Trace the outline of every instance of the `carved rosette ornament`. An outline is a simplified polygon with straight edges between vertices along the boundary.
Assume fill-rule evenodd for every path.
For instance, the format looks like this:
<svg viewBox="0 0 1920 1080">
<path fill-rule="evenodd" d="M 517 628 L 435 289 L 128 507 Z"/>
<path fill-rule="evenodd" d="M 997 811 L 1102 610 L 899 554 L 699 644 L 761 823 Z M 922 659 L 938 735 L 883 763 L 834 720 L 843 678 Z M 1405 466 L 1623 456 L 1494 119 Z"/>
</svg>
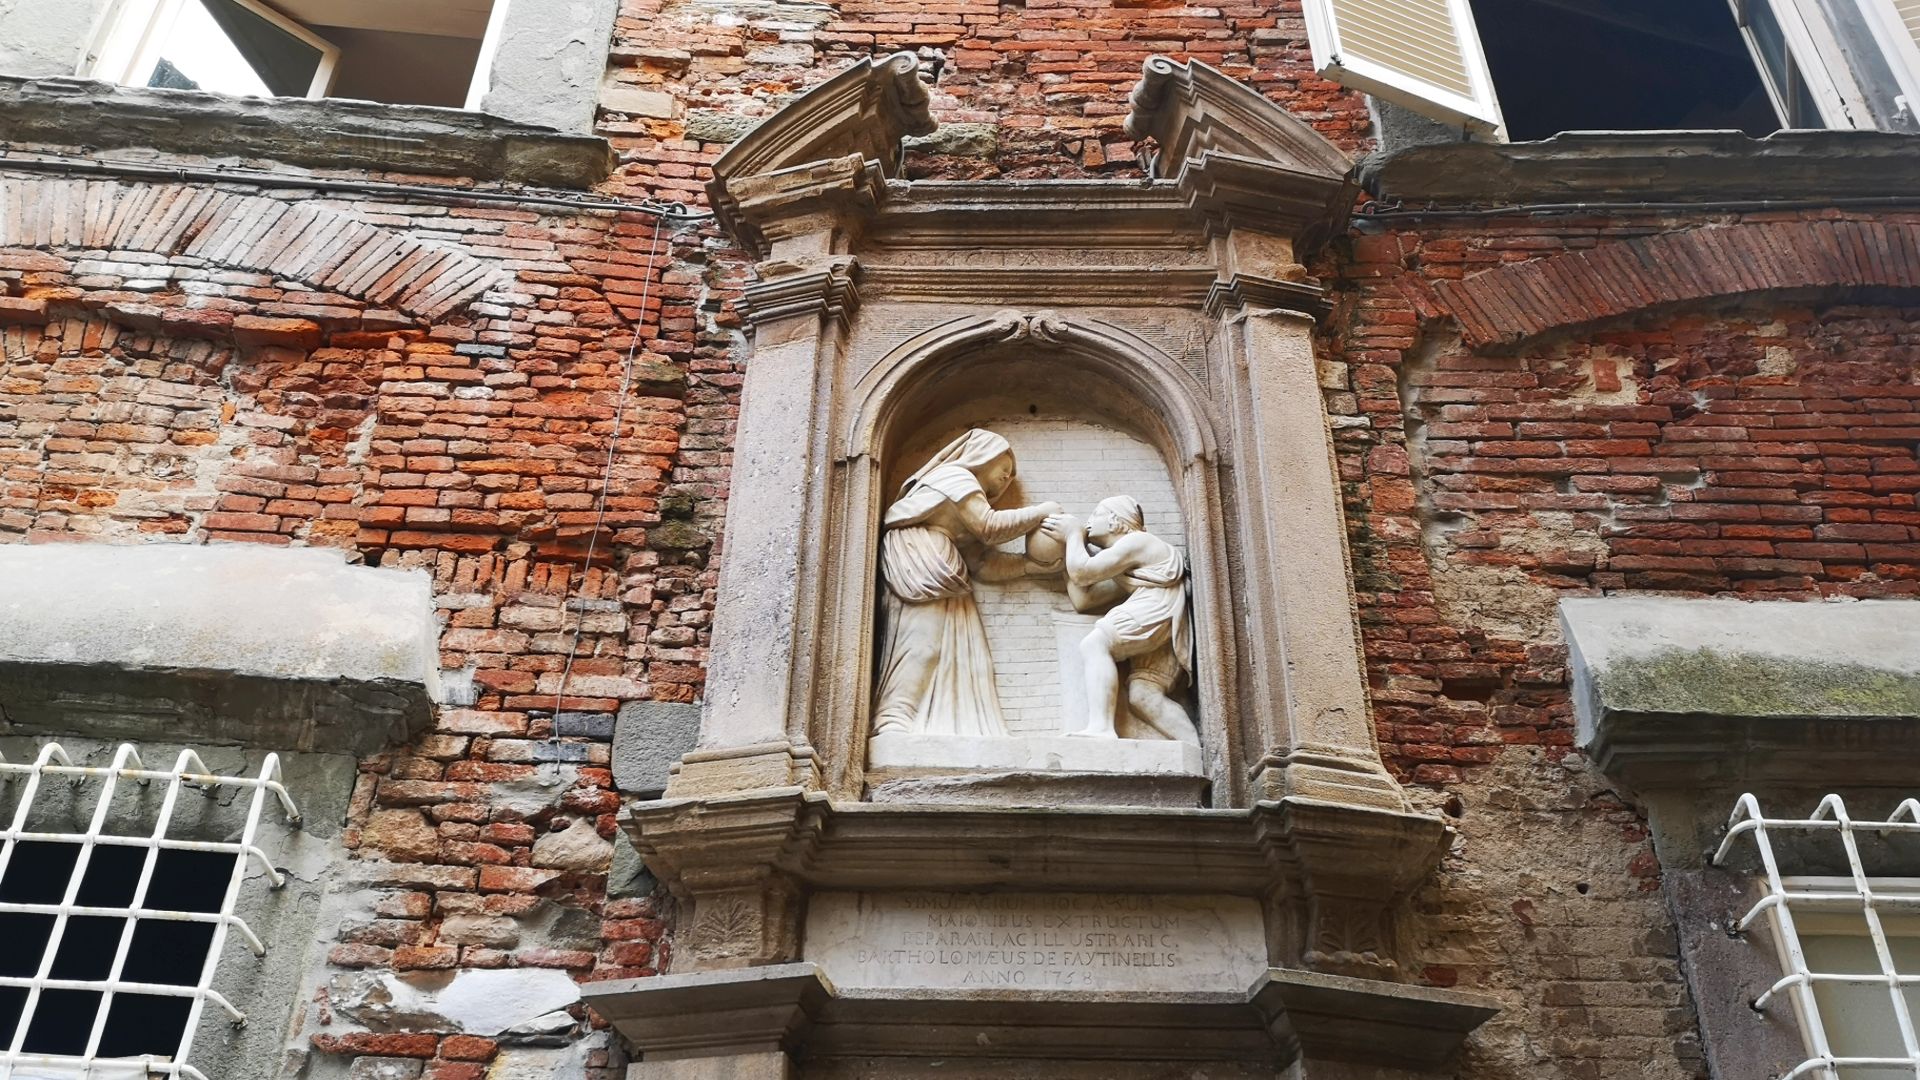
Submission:
<svg viewBox="0 0 1920 1080">
<path fill-rule="evenodd" d="M 693 1060 L 741 1080 L 789 1080 L 797 1063 L 889 1061 L 889 1075 L 918 1078 L 932 1059 L 964 1071 L 1094 1069 L 1118 1059 L 1167 1070 L 1263 1071 L 1303 1079 L 1357 1075 L 1340 1060 L 1440 1076 L 1465 1035 L 1494 1012 L 1485 998 L 1394 982 L 1421 964 L 1394 932 L 1406 898 L 1438 865 L 1451 833 L 1442 818 L 1414 812 L 1378 756 L 1363 673 L 1340 494 L 1313 353 L 1312 320 L 1326 298 L 1301 265 L 1343 223 L 1355 191 L 1344 154 L 1258 93 L 1197 62 L 1149 61 L 1127 127 L 1155 147 L 1152 181 L 904 181 L 902 138 L 935 128 L 914 57 L 863 59 L 792 102 L 721 156 L 709 192 L 724 229 L 758 261 L 742 307 L 750 334 L 700 740 L 676 767 L 665 798 L 629 806 L 623 823 L 646 865 L 681 902 L 671 975 L 588 987 L 587 997 L 642 1055 L 628 1080 L 676 1080 Z M 989 642 L 981 603 L 1013 596 L 998 616 Z"/>
</svg>

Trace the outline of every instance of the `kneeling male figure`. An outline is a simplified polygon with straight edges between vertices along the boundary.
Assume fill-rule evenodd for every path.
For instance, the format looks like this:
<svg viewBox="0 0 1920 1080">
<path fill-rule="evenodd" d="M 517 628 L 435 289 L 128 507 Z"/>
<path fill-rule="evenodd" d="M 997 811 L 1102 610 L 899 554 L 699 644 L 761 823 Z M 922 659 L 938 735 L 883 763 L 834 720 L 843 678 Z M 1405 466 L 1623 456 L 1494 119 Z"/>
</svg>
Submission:
<svg viewBox="0 0 1920 1080">
<path fill-rule="evenodd" d="M 1085 737 L 1117 738 L 1114 721 L 1120 682 L 1119 663 L 1127 662 L 1127 703 L 1133 716 L 1163 738 L 1198 744 L 1198 733 L 1185 708 L 1172 696 L 1177 686 L 1191 675 L 1193 640 L 1189 617 L 1186 560 L 1178 548 L 1145 530 L 1142 506 L 1133 497 L 1122 495 L 1103 500 L 1084 524 L 1066 514 L 1049 517 L 1041 530 L 1064 541 L 1067 589 L 1077 611 L 1089 612 L 1107 609 L 1080 647 L 1086 672 L 1088 716 L 1084 728 L 1068 734 Z"/>
</svg>

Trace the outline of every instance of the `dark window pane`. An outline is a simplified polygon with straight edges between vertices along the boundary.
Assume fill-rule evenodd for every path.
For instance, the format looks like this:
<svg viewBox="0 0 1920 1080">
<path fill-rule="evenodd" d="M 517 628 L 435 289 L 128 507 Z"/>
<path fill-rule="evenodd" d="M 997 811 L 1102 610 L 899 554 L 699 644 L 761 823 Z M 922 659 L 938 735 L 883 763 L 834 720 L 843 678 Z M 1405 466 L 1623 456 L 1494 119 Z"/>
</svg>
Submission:
<svg viewBox="0 0 1920 1080">
<path fill-rule="evenodd" d="M 84 1052 L 102 994 L 96 991 L 44 990 L 41 995 L 30 1025 L 24 1049 L 31 1053 L 76 1055 Z"/>
<path fill-rule="evenodd" d="M 72 916 L 68 920 L 51 973 L 53 978 L 79 980 L 104 980 L 110 975 L 112 960 L 118 946 L 125 919 L 93 916 Z"/>
<path fill-rule="evenodd" d="M 137 1056 L 147 1054 L 169 1057 L 177 1055 L 192 999 L 149 995 L 117 994 L 110 1008 L 100 1049 L 102 1056 Z"/>
</svg>

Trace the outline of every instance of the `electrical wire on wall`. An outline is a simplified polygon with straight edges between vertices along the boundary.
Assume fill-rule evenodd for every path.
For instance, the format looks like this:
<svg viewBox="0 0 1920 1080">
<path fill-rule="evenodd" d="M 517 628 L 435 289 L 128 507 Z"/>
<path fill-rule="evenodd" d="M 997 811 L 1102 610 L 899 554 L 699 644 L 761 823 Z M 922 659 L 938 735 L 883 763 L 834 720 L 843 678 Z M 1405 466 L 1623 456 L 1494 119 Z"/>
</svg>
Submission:
<svg viewBox="0 0 1920 1080">
<path fill-rule="evenodd" d="M 583 634 L 586 609 L 585 590 L 605 520 L 619 440 L 623 430 L 633 368 L 648 315 L 648 305 L 666 220 L 691 217 L 682 204 L 647 202 L 657 207 L 644 278 L 630 341 L 625 352 L 613 418 L 594 508 L 594 518 L 577 580 L 570 584 L 562 603 L 563 627 L 567 612 L 573 611 L 574 619 L 561 676 L 555 694 L 547 745 L 547 760 L 541 764 L 541 781 L 549 787 L 559 782 L 559 760 L 560 716 Z"/>
</svg>

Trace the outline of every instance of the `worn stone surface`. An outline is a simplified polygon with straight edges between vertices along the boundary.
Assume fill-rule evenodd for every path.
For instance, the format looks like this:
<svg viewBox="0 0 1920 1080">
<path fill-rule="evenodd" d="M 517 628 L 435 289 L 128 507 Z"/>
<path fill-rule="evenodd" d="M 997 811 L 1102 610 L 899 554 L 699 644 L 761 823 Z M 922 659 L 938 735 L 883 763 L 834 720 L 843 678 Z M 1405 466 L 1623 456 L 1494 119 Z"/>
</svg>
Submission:
<svg viewBox="0 0 1920 1080">
<path fill-rule="evenodd" d="M 1712 717 L 1920 717 L 1920 605 L 1897 601 L 1765 602 L 1657 597 L 1617 597 L 1604 599 L 1567 599 L 1561 605 L 1573 672 L 1577 716 L 1587 738 L 1610 714 L 1633 713 Z"/>
<path fill-rule="evenodd" d="M 480 107 L 485 113 L 522 124 L 540 126 L 582 136 L 591 130 L 619 0 L 518 0 L 508 8 Z"/>
<path fill-rule="evenodd" d="M 700 708 L 693 704 L 670 702 L 631 702 L 621 707 L 614 732 L 612 766 L 615 784 L 621 791 L 644 797 L 656 795 L 667 788 L 671 767 L 695 745 L 699 734 Z"/>
<path fill-rule="evenodd" d="M 577 821 L 564 830 L 548 832 L 536 841 L 532 855 L 533 865 L 578 872 L 603 874 L 608 871 L 612 857 L 612 844 L 598 835 L 588 822 Z"/>
<path fill-rule="evenodd" d="M 171 728 L 175 737 L 262 743 L 277 749 L 350 749 L 365 753 L 422 727 L 439 688 L 435 622 L 426 575 L 350 566 L 330 552 L 158 545 L 134 548 L 71 544 L 45 547 L 0 546 L 0 575 L 14 583 L 0 603 L 0 679 L 25 730 L 93 730 L 109 735 Z"/>
<path fill-rule="evenodd" d="M 0 663 L 91 664 L 156 669 L 193 669 L 283 679 L 415 683 L 428 692 L 437 682 L 436 627 L 426 574 L 347 565 L 339 555 L 326 551 L 168 545 L 134 547 L 72 544 L 42 547 L 0 546 L 0 574 L 13 584 L 0 602 Z"/>
<path fill-rule="evenodd" d="M 86 126 L 90 146 L 117 149 L 133 148 L 216 157 L 262 158 L 292 165 L 355 169 L 400 169 L 415 173 L 462 176 L 584 189 L 606 178 L 611 162 L 605 141 L 459 110 L 338 100 L 244 99 L 190 91 L 126 88 L 85 80 L 24 80 L 0 74 L 0 119 L 15 142 L 61 144 L 69 141 L 73 123 Z"/>
<path fill-rule="evenodd" d="M 818 893 L 809 902 L 804 959 L 817 963 L 837 988 L 999 988 L 1151 991 L 1245 991 L 1267 968 L 1264 922 L 1256 903 L 1248 899 L 1140 895 L 908 893 L 904 894 Z"/>
<path fill-rule="evenodd" d="M 350 1021 L 376 1033 L 448 1030 L 483 1036 L 496 1036 L 516 1026 L 559 1009 L 578 1000 L 578 987 L 564 971 L 530 968 L 517 970 L 467 970 L 448 975 L 367 972 L 335 975 L 329 984 L 329 998 L 333 1008 Z"/>
<path fill-rule="evenodd" d="M 84 53 L 86 42 L 110 0 L 0 0 L 0 73 L 27 77 L 70 76 L 76 71 Z"/>
</svg>

